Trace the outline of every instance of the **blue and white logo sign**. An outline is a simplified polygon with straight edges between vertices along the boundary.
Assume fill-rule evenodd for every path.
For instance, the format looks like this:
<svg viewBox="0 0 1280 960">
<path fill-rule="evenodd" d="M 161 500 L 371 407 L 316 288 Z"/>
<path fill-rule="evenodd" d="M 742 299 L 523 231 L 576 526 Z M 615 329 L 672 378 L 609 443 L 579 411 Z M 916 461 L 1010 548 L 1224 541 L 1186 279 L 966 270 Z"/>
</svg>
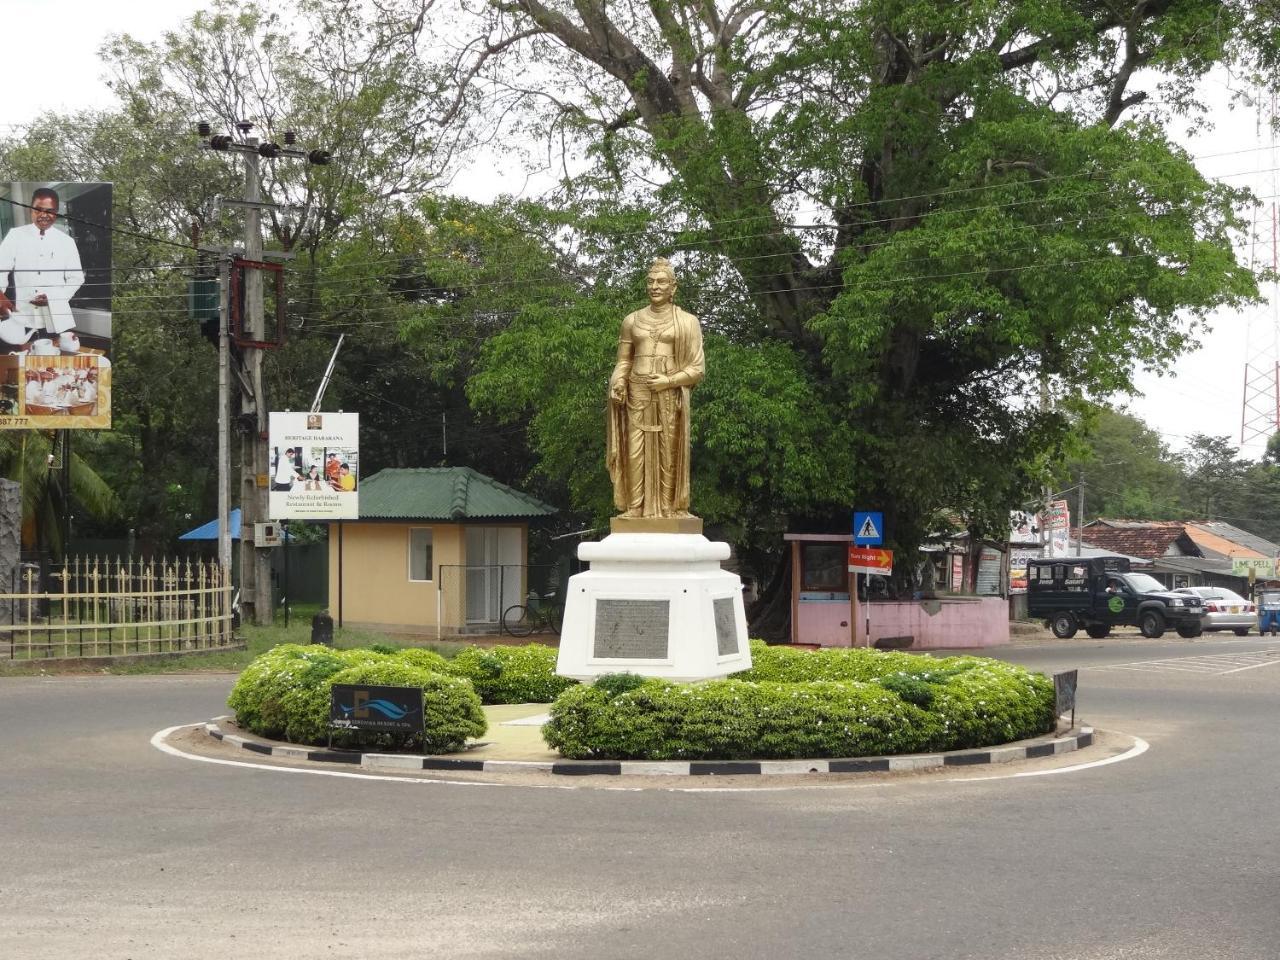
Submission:
<svg viewBox="0 0 1280 960">
<path fill-rule="evenodd" d="M 856 511 L 853 515 L 853 528 L 854 544 L 858 546 L 878 546 L 883 543 L 884 535 L 883 512 L 860 512 Z"/>
</svg>

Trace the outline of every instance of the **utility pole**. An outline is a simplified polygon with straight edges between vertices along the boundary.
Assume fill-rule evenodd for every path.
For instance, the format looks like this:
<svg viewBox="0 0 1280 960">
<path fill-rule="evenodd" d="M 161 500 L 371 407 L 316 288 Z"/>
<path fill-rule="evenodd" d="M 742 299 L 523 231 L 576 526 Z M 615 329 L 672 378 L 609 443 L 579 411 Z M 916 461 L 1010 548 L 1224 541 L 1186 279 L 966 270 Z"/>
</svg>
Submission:
<svg viewBox="0 0 1280 960">
<path fill-rule="evenodd" d="M 1083 523 L 1084 509 L 1085 483 L 1083 473 L 1079 478 L 1077 490 L 1077 527 L 1076 556 L 1080 557 L 1082 553 Z"/>
<path fill-rule="evenodd" d="M 256 347 L 242 348 L 243 381 L 241 395 L 240 471 L 241 538 L 240 543 L 241 599 L 242 619 L 261 625 L 270 625 L 274 615 L 273 592 L 271 578 L 271 548 L 258 547 L 255 540 L 256 523 L 268 521 L 269 455 L 267 448 L 268 411 L 266 407 L 262 373 L 262 351 Z M 259 139 L 248 135 L 248 124 L 239 125 L 248 149 L 243 152 L 245 164 L 243 205 L 245 210 L 244 258 L 259 263 L 262 259 L 260 168 Z M 260 270 L 249 269 L 243 273 L 244 305 L 243 324 L 245 340 L 260 342 L 266 338 Z"/>
<path fill-rule="evenodd" d="M 283 146 L 251 135 L 253 124 L 243 120 L 236 123 L 240 136 L 213 133 L 209 123 L 200 123 L 197 128 L 205 149 L 242 154 L 245 161 L 243 199 L 220 198 L 221 204 L 245 209 L 243 257 L 249 264 L 239 264 L 231 257 L 224 258 L 220 274 L 219 366 L 219 557 L 224 566 L 230 567 L 229 504 L 229 390 L 232 332 L 229 320 L 233 305 L 231 291 L 238 286 L 243 298 L 241 328 L 235 332 L 238 347 L 235 372 L 239 388 L 241 538 L 240 543 L 240 599 L 243 621 L 269 626 L 275 613 L 271 577 L 272 547 L 259 546 L 255 540 L 256 524 L 267 521 L 269 485 L 268 409 L 262 372 L 263 348 L 280 345 L 284 331 L 277 329 L 274 338 L 268 337 L 263 306 L 261 210 L 278 206 L 261 197 L 260 158 L 302 158 L 317 166 L 329 163 L 329 153 L 320 150 L 304 151 L 296 147 L 296 135 L 286 131 Z"/>
</svg>

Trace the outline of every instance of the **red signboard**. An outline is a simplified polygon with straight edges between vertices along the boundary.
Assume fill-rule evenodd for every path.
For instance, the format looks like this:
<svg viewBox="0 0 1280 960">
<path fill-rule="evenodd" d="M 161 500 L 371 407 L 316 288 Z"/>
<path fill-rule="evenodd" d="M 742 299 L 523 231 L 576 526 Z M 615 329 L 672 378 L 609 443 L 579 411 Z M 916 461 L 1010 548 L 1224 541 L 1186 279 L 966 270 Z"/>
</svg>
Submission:
<svg viewBox="0 0 1280 960">
<path fill-rule="evenodd" d="M 848 554 L 848 568 L 849 572 L 879 575 L 888 575 L 892 573 L 893 559 L 893 554 L 891 550 L 881 548 L 850 546 Z"/>
</svg>

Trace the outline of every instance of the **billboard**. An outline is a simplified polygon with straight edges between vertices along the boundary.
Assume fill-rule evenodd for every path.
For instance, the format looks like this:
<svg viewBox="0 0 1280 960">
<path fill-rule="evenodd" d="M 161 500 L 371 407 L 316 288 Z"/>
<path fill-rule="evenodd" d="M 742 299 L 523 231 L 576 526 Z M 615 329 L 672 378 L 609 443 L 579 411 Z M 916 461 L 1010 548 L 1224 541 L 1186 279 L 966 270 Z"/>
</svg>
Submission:
<svg viewBox="0 0 1280 960">
<path fill-rule="evenodd" d="M 1010 594 L 1027 593 L 1029 562 L 1040 557 L 1040 549 L 1036 547 L 1024 547 L 1010 547 L 1009 576 L 1009 590 Z"/>
<path fill-rule="evenodd" d="M 321 521 L 358 518 L 359 437 L 358 413 L 307 413 L 273 412 L 269 414 L 270 483 L 268 512 L 271 520 L 291 519 Z"/>
<path fill-rule="evenodd" d="M 0 182 L 0 428 L 68 429 L 110 427 L 110 353 L 112 334 L 111 299 L 112 292 L 111 241 L 112 184 L 103 183 L 37 182 Z"/>
<path fill-rule="evenodd" d="M 1053 500 L 1042 519 L 1042 527 L 1048 531 L 1048 539 L 1045 556 L 1050 557 L 1066 557 L 1070 551 L 1070 519 L 1068 502 L 1064 500 Z"/>
</svg>

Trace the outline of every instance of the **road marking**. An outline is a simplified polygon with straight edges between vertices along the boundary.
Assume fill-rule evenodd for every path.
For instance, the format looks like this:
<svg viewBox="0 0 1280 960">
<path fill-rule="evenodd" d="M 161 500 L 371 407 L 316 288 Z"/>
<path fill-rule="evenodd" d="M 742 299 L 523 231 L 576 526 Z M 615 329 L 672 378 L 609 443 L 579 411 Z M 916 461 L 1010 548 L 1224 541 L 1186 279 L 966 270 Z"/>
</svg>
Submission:
<svg viewBox="0 0 1280 960">
<path fill-rule="evenodd" d="M 810 790 L 857 789 L 899 786 L 908 783 L 942 783 L 1005 780 L 1075 772 L 1116 763 L 1138 757 L 1149 749 L 1149 744 L 1140 738 L 1131 737 L 1135 744 L 1125 753 L 1103 759 L 1058 768 L 974 777 L 941 778 L 928 780 L 911 779 L 899 781 L 831 782 L 813 784 L 727 787 L 675 787 L 671 786 L 637 787 L 555 784 L 517 784 L 494 781 L 453 780 L 422 777 L 404 777 L 303 768 L 209 757 L 187 752 L 167 743 L 167 737 L 181 730 L 204 727 L 202 723 L 172 726 L 157 732 L 150 740 L 151 745 L 162 752 L 175 757 L 218 765 L 297 774 L 306 774 L 349 779 L 455 786 L 565 790 L 594 789 L 615 792 L 641 792 L 652 790 L 680 793 L 765 793 Z"/>
<path fill-rule="evenodd" d="M 1086 670 L 1126 670 L 1138 672 L 1192 673 L 1206 675 L 1224 675 L 1279 663 L 1280 658 L 1275 651 L 1257 651 L 1257 652 L 1204 655 L 1137 661 L 1115 664 L 1096 664 L 1080 668 Z"/>
<path fill-rule="evenodd" d="M 1136 758 L 1146 752 L 1150 746 L 1148 742 L 1138 737 L 1132 737 L 1134 744 L 1127 752 L 1111 757 L 1065 767 L 1034 771 L 1026 771 L 1002 775 L 964 778 L 951 778 L 945 782 L 989 781 L 996 780 L 1044 776 L 1075 772 L 1116 763 Z"/>
</svg>

